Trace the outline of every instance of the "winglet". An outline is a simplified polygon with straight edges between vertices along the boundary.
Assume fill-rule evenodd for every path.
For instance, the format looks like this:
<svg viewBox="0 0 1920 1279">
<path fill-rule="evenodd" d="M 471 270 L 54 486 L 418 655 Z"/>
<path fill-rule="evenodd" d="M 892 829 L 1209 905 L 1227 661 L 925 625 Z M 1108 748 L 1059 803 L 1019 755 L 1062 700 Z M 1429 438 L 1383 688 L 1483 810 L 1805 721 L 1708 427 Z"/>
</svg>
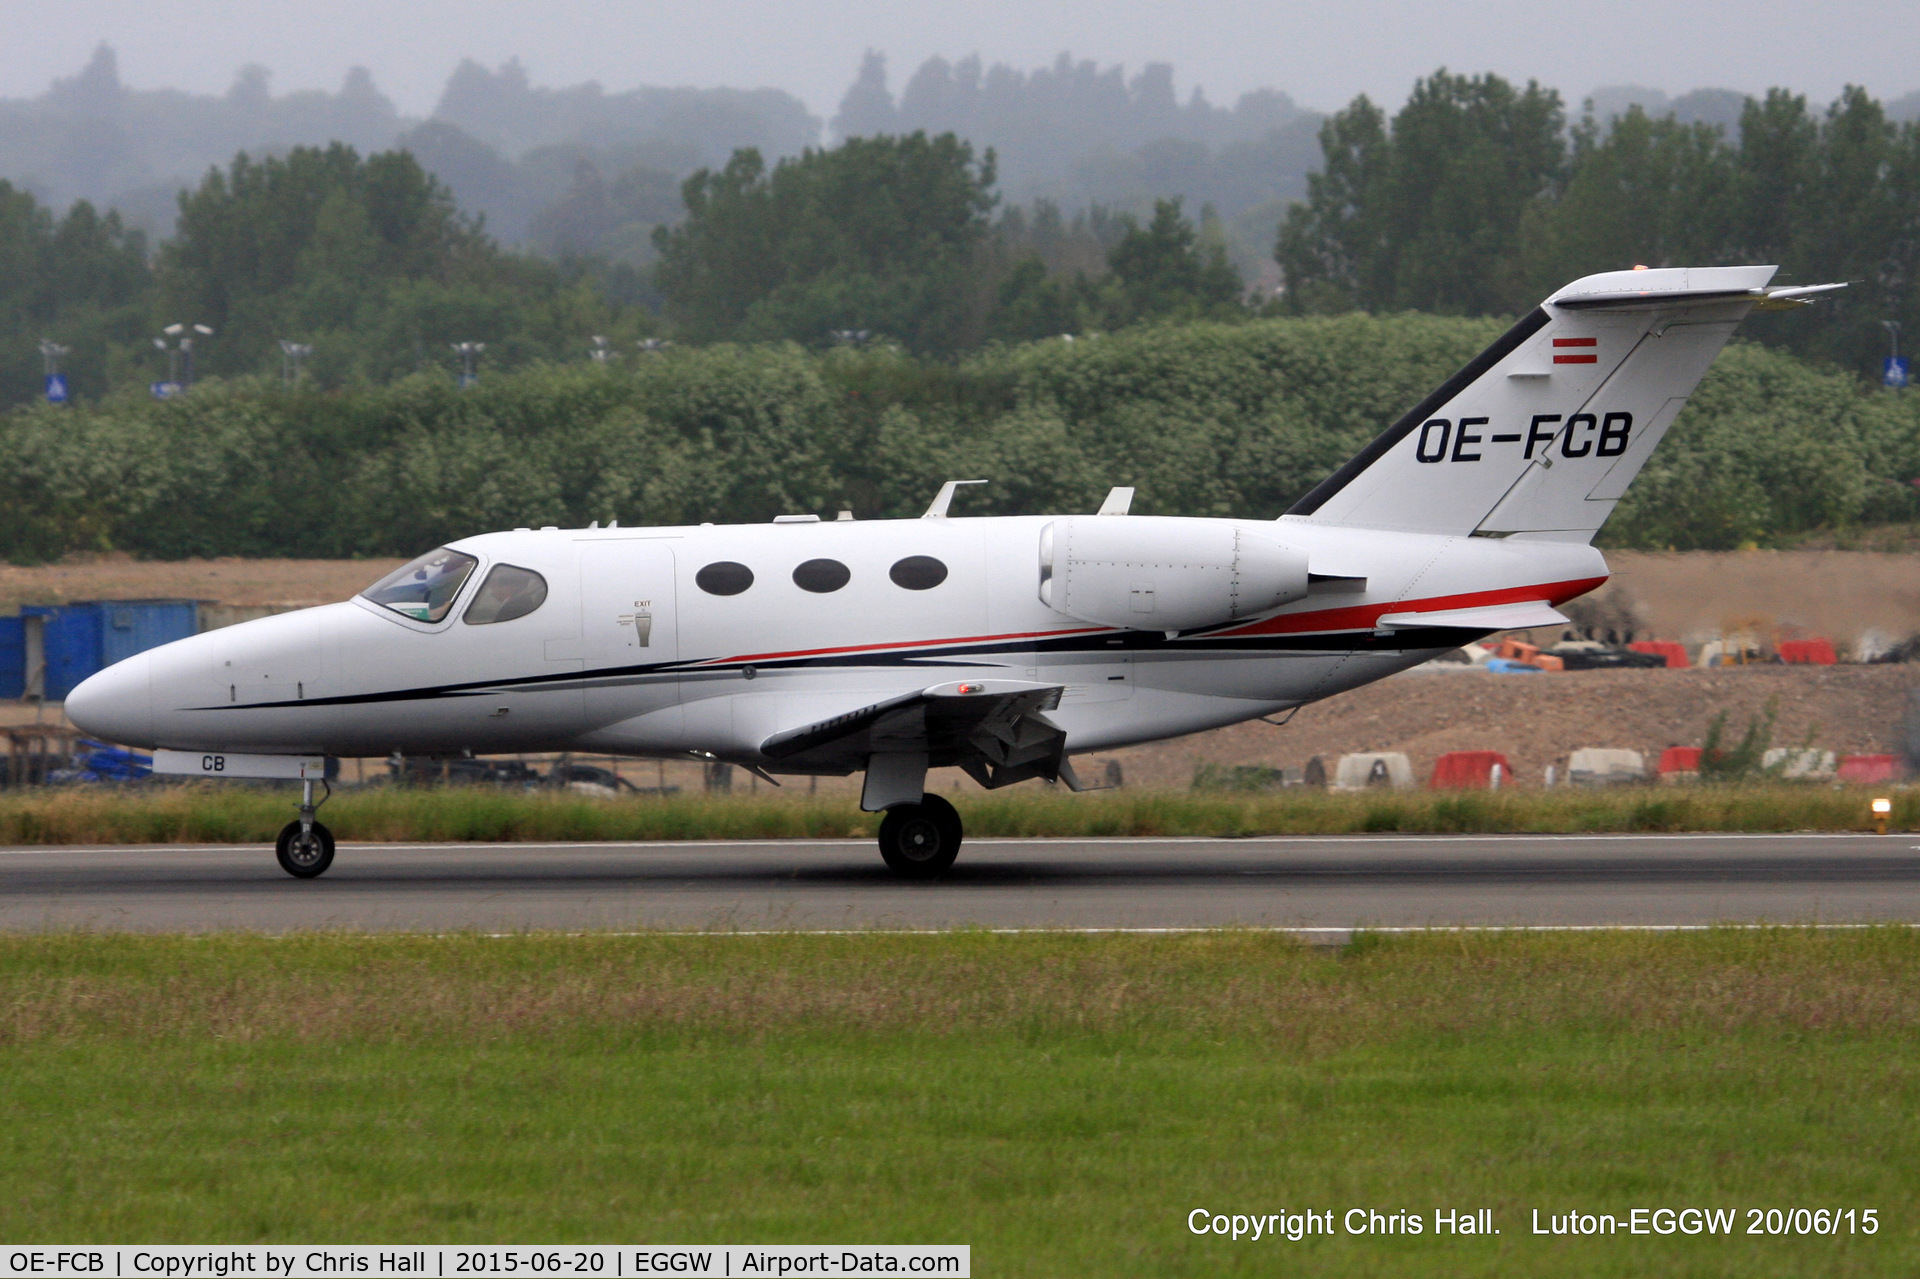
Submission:
<svg viewBox="0 0 1920 1279">
<path fill-rule="evenodd" d="M 985 484 L 990 481 L 983 480 L 950 480 L 945 482 L 922 518 L 929 519 L 947 519 L 950 505 L 957 488 L 963 485 L 974 485 Z"/>
<path fill-rule="evenodd" d="M 1112 487 L 1096 514 L 1104 516 L 1123 516 L 1128 514 L 1135 492 L 1135 487 Z"/>
</svg>

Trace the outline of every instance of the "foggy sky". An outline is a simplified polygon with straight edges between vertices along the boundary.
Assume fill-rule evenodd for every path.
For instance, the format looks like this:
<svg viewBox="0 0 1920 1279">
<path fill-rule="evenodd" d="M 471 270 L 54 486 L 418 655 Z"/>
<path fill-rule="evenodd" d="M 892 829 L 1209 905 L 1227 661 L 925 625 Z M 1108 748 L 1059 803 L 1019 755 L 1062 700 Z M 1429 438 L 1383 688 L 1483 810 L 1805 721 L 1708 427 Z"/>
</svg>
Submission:
<svg viewBox="0 0 1920 1279">
<path fill-rule="evenodd" d="M 1104 64 L 1172 61 L 1182 95 L 1198 84 L 1217 105 L 1262 86 L 1288 91 L 1303 106 L 1330 111 L 1363 91 L 1389 106 L 1402 102 L 1413 79 L 1439 68 L 1537 79 L 1561 90 L 1572 106 L 1597 85 L 1637 84 L 1676 93 L 1703 86 L 1757 92 L 1781 84 L 1827 103 L 1848 83 L 1862 84 L 1884 101 L 1920 87 L 1920 8 L 1910 0 L 1749 0 L 1739 4 L 1684 0 L 1498 0 L 1477 4 L 1391 0 L 1052 0 L 836 0 L 804 6 L 785 0 L 398 0 L 332 0 L 306 5 L 207 0 L 71 0 L 30 13 L 16 0 L 0 54 L 0 97 L 38 96 L 54 78 L 75 74 L 103 39 L 116 48 L 123 80 L 132 87 L 224 92 L 240 65 L 257 61 L 273 71 L 273 92 L 337 87 L 350 66 L 364 65 L 404 113 L 426 114 L 458 60 L 468 56 L 490 67 L 517 55 L 537 85 L 560 86 L 595 79 L 614 92 L 644 84 L 783 88 L 828 118 L 869 46 L 888 54 L 894 90 L 929 55 L 980 57 L 1030 70 L 1064 51 Z"/>
</svg>

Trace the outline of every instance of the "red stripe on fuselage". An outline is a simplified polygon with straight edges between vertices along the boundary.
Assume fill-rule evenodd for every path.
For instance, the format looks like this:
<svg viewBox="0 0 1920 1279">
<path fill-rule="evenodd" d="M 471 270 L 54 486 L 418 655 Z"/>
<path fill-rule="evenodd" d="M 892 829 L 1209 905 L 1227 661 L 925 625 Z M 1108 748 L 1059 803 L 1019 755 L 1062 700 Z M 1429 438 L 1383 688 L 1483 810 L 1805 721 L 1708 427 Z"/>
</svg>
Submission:
<svg viewBox="0 0 1920 1279">
<path fill-rule="evenodd" d="M 1389 612 L 1434 611 L 1544 600 L 1553 606 L 1577 597 L 1607 582 L 1607 576 L 1452 595 L 1280 615 L 1228 631 L 1211 632 L 1200 638 L 1211 639 L 1299 633 L 1373 630 L 1379 617 Z M 764 653 L 709 659 L 693 667 L 808 658 L 856 653 L 923 649 L 1118 632 L 1105 626 L 1053 630 Z"/>
<path fill-rule="evenodd" d="M 1275 616 L 1236 629 L 1209 633 L 1208 639 L 1330 631 L 1373 630 L 1380 616 L 1389 613 L 1432 612 L 1544 600 L 1554 606 L 1597 588 L 1609 579 L 1605 576 L 1473 592 L 1414 600 L 1405 600 Z"/>
</svg>

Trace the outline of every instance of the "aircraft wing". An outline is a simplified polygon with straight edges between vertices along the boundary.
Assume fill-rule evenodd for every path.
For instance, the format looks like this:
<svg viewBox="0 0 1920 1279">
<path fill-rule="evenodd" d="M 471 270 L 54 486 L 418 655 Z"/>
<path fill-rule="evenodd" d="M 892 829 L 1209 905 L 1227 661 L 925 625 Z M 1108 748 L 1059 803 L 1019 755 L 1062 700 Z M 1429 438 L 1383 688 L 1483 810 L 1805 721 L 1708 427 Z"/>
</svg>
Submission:
<svg viewBox="0 0 1920 1279">
<path fill-rule="evenodd" d="M 959 766 L 989 789 L 1034 777 L 1073 782 L 1064 757 L 1065 733 L 1044 714 L 1058 706 L 1063 686 L 1006 680 L 970 680 L 943 684 L 896 696 L 822 721 L 773 734 L 761 746 L 763 756 L 802 771 L 844 772 L 865 767 L 872 756 L 896 754 L 925 755 L 929 767 Z"/>
</svg>

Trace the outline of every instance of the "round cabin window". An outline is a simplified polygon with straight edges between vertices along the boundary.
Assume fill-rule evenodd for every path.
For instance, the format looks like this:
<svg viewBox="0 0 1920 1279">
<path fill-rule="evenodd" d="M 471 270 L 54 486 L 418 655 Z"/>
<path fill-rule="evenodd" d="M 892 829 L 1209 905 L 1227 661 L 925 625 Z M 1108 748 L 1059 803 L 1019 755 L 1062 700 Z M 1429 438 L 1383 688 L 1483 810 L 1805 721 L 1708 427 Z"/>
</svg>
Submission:
<svg viewBox="0 0 1920 1279">
<path fill-rule="evenodd" d="M 850 581 L 850 571 L 847 566 L 836 560 L 820 558 L 808 560 L 796 567 L 792 575 L 795 583 L 803 589 L 815 593 L 828 593 L 839 590 Z"/>
<path fill-rule="evenodd" d="M 696 585 L 705 592 L 719 596 L 733 596 L 744 592 L 752 586 L 754 579 L 753 571 L 744 564 L 728 561 L 720 561 L 708 565 L 700 569 L 695 576 Z"/>
<path fill-rule="evenodd" d="M 917 555 L 900 559 L 890 568 L 889 576 L 896 585 L 909 590 L 928 590 L 941 584 L 948 577 L 948 567 L 941 561 L 930 556 Z"/>
</svg>

